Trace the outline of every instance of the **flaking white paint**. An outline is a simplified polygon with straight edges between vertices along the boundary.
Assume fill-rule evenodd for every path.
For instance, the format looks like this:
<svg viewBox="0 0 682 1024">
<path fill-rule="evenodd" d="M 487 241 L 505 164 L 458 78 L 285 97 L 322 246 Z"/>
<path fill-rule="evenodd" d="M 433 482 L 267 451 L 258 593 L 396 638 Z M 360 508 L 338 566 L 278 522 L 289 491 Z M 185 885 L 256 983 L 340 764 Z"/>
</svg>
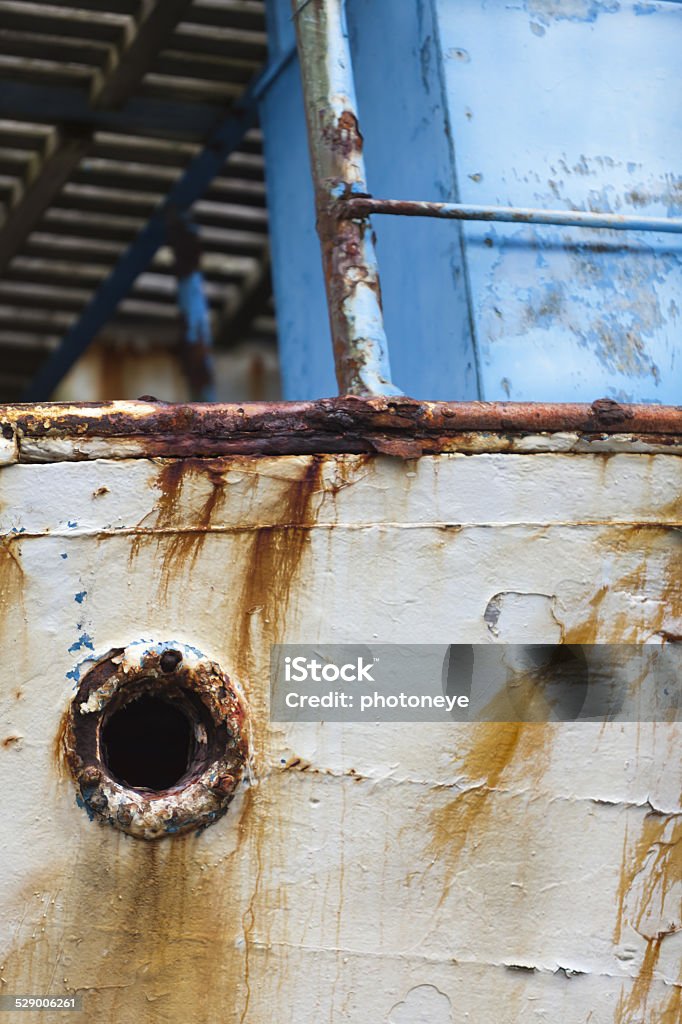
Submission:
<svg viewBox="0 0 682 1024">
<path fill-rule="evenodd" d="M 682 632 L 680 510 L 682 462 L 673 456 L 628 455 L 444 455 L 408 462 L 366 455 L 193 461 L 169 474 L 169 459 L 10 466 L 0 471 L 3 660 L 0 746 L 3 804 L 3 870 L 0 893 L 2 991 L 83 992 L 90 1020 L 128 1022 L 373 1022 L 449 1024 L 448 1015 L 474 1024 L 560 1021 L 564 1024 L 674 1024 L 680 1006 L 680 728 L 673 724 L 549 725 L 270 724 L 267 712 L 269 646 L 278 641 L 497 642 L 484 612 L 502 594 L 496 628 L 519 627 L 535 642 L 643 640 Z M 200 835 L 146 844 L 89 821 L 55 758 L 55 743 L 80 659 L 149 636 L 175 638 L 199 647 L 242 685 L 251 706 L 255 760 L 253 784 L 243 786 L 225 818 Z"/>
</svg>

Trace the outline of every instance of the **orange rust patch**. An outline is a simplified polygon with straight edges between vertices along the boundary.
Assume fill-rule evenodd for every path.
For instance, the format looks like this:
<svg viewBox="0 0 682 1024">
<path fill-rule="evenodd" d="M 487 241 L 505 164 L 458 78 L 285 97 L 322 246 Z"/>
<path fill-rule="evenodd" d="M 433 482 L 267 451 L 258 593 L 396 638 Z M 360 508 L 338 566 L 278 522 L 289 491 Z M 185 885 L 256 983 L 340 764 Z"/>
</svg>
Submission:
<svg viewBox="0 0 682 1024">
<path fill-rule="evenodd" d="M 500 784 L 510 773 L 514 761 L 522 765 L 525 776 L 538 776 L 545 768 L 554 727 L 546 723 L 485 723 L 475 724 L 473 742 L 463 762 L 463 775 L 473 783 L 478 780 L 480 784 L 459 794 L 445 805 L 432 813 L 430 822 L 431 834 L 429 854 L 445 862 L 448 871 L 454 871 L 461 853 L 473 834 L 485 835 L 490 827 L 492 814 L 491 797 Z M 447 894 L 448 884 L 442 898 Z"/>
<path fill-rule="evenodd" d="M 640 556 L 637 566 L 599 586 L 589 603 L 589 611 L 583 621 L 565 628 L 562 633 L 562 642 L 569 644 L 620 643 L 640 642 L 652 635 L 660 635 L 671 631 L 672 624 L 682 619 L 682 539 L 676 526 L 664 524 L 637 524 L 610 530 L 600 544 L 606 555 L 618 557 L 624 553 L 635 552 Z M 638 615 L 632 615 L 632 602 L 638 602 Z M 614 602 L 619 596 L 623 597 L 621 607 L 615 609 Z"/>
<path fill-rule="evenodd" d="M 651 813 L 644 818 L 640 835 L 632 842 L 628 842 L 627 831 L 624 840 L 619 886 L 617 894 L 617 916 L 613 942 L 619 943 L 626 917 L 626 905 L 628 896 L 632 891 L 636 878 L 640 881 L 641 887 L 633 908 L 627 919 L 629 924 L 641 934 L 646 935 L 646 914 L 655 910 L 654 901 L 662 912 L 667 894 L 682 879 L 682 821 L 674 816 Z M 648 935 L 648 939 L 656 936 Z"/>
</svg>

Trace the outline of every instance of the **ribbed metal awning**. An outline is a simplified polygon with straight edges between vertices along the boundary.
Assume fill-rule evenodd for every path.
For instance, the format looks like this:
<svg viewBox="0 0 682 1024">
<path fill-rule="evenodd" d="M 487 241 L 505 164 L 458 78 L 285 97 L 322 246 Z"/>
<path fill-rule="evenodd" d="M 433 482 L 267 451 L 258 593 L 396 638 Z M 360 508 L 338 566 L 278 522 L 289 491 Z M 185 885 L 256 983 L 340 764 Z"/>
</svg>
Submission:
<svg viewBox="0 0 682 1024">
<path fill-rule="evenodd" d="M 54 350 L 170 189 L 266 63 L 265 7 L 262 0 L 0 0 L 0 401 L 17 400 L 49 354 Z M 268 232 L 260 130 L 252 128 L 192 209 L 201 228 L 206 288 L 215 319 L 216 344 L 227 344 L 247 334 L 275 340 L 268 267 Z M 177 323 L 173 254 L 162 246 L 149 266 L 143 266 L 131 292 L 119 305 L 106 330 L 116 337 L 143 330 L 147 338 L 164 343 Z"/>
</svg>

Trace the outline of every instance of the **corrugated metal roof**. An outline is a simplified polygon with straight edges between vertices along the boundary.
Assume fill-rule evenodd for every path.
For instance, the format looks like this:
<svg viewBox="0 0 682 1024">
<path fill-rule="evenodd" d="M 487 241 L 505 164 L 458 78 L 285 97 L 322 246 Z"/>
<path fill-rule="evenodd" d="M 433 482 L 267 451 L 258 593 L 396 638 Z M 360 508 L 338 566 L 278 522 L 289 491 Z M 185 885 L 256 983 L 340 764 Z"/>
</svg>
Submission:
<svg viewBox="0 0 682 1024">
<path fill-rule="evenodd" d="M 266 38 L 263 0 L 75 0 L 0 0 L 0 401 L 16 400 L 47 354 L 57 346 L 65 332 L 215 126 L 266 61 Z M 193 211 L 201 227 L 207 292 L 216 316 L 217 342 L 234 340 L 234 317 L 242 328 L 274 340 L 274 326 L 269 285 L 267 216 L 260 130 L 251 130 Z M 167 343 L 178 321 L 172 253 L 163 247 L 120 307 L 107 332 L 118 335 L 143 329 L 148 340 Z M 238 318 L 246 302 L 251 316 Z"/>
</svg>

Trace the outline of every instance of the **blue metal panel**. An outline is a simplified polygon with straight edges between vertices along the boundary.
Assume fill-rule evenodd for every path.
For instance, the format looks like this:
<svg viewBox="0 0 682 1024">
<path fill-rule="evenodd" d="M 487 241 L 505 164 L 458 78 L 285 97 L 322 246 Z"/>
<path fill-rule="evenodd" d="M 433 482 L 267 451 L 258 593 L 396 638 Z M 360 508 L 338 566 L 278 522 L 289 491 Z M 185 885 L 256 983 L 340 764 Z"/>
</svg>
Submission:
<svg viewBox="0 0 682 1024">
<path fill-rule="evenodd" d="M 462 202 L 677 217 L 682 213 L 682 186 L 679 126 L 682 116 L 682 6 L 669 2 L 644 3 L 586 0 L 494 0 L 435 0 Z M 680 397 L 680 307 L 682 303 L 682 241 L 676 236 L 529 226 L 467 224 L 464 228 L 485 399 L 588 400 L 601 393 L 624 401 L 677 402 Z"/>
<path fill-rule="evenodd" d="M 671 0 L 418 0 L 413 4 L 374 0 L 348 0 L 348 14 L 369 187 L 374 196 L 567 211 L 590 211 L 629 216 L 678 218 L 682 213 L 682 180 L 677 127 L 682 116 L 682 5 Z M 679 325 L 682 288 L 682 240 L 669 233 L 602 230 L 542 226 L 541 215 L 531 224 L 440 223 L 413 219 L 374 217 L 394 382 L 414 396 L 563 401 L 606 395 L 624 401 L 679 402 Z M 286 396 L 308 398 L 333 389 L 332 362 L 313 217 L 300 88 L 293 68 L 268 99 L 264 113 L 275 252 L 275 278 L 282 335 Z M 288 0 L 270 0 L 271 24 L 281 40 L 293 38 Z"/>
<path fill-rule="evenodd" d="M 453 151 L 449 134 L 447 105 L 438 57 L 437 32 L 429 0 L 398 4 L 393 0 L 349 0 L 348 19 L 358 96 L 360 125 L 364 138 L 369 191 L 376 196 L 413 196 L 456 201 L 458 197 Z M 377 250 L 384 302 L 384 313 L 394 381 L 406 393 L 418 398 L 461 400 L 480 397 L 469 313 L 468 290 L 462 251 L 460 225 L 421 220 L 375 217 L 373 223 L 377 237 Z"/>
<path fill-rule="evenodd" d="M 361 127 L 364 136 L 369 189 L 375 194 L 416 194 L 441 199 L 456 198 L 456 184 L 430 3 L 396 4 L 386 0 L 350 0 L 348 13 Z M 375 218 L 377 246 L 394 383 L 409 395 L 436 399 L 477 397 L 478 392 L 459 225 Z M 285 398 L 303 399 L 336 393 L 336 388 L 318 241 L 314 223 L 314 201 L 298 69 L 292 67 L 272 85 L 262 105 L 273 252 L 273 269 Z M 294 39 L 289 0 L 269 0 L 269 28 L 271 44 L 277 53 Z"/>
<path fill-rule="evenodd" d="M 273 286 L 277 317 L 283 398 L 293 400 L 311 399 L 337 394 L 337 388 L 318 236 L 315 227 L 315 201 L 310 166 L 303 99 L 298 62 L 294 61 L 273 83 L 261 99 L 261 120 L 264 130 L 264 146 L 271 238 Z M 268 0 L 267 10 L 270 59 L 276 59 L 296 42 L 289 0 Z"/>
</svg>

